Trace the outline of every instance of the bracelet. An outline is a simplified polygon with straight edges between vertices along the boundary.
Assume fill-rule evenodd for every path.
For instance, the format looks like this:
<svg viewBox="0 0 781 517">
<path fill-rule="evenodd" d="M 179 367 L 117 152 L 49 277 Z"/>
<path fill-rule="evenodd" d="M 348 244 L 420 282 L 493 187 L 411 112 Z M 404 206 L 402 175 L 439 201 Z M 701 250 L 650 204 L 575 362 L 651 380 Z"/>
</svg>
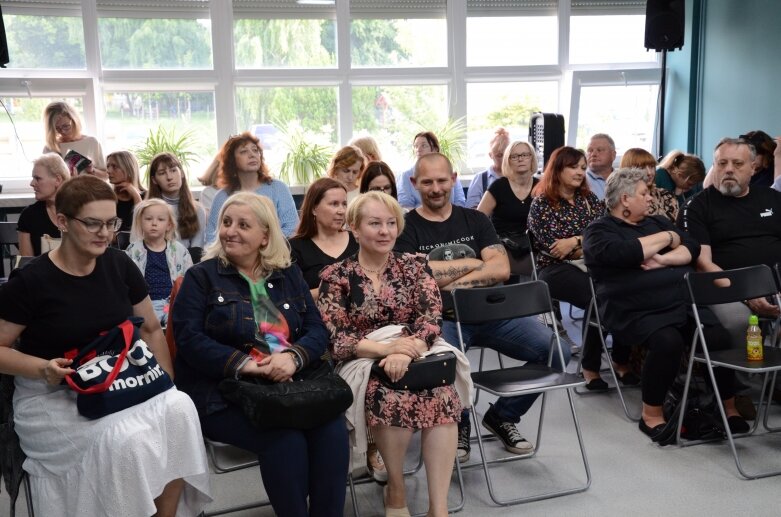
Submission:
<svg viewBox="0 0 781 517">
<path fill-rule="evenodd" d="M 667 247 L 671 247 L 672 246 L 674 241 L 673 232 L 671 231 L 667 231 L 669 239 L 669 241 Z"/>
<path fill-rule="evenodd" d="M 574 249 L 575 250 L 580 249 L 582 246 L 581 236 L 575 236 L 576 238 L 576 245 Z"/>
</svg>

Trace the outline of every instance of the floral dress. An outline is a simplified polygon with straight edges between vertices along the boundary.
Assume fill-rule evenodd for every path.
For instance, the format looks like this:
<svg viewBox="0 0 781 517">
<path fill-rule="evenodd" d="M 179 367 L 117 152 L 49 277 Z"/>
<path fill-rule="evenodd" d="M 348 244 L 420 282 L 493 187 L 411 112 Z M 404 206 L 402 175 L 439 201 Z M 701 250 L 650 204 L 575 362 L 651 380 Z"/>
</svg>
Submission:
<svg viewBox="0 0 781 517">
<path fill-rule="evenodd" d="M 667 217 L 671 222 L 676 223 L 679 207 L 678 202 L 675 196 L 666 189 L 653 185 L 648 191 L 652 198 L 649 207 L 648 215 L 659 215 Z"/>
<path fill-rule="evenodd" d="M 359 341 L 372 332 L 388 325 L 406 325 L 410 334 L 431 345 L 441 331 L 441 315 L 442 303 L 438 288 L 423 256 L 401 253 L 391 253 L 386 269 L 382 273 L 382 286 L 378 294 L 354 256 L 325 268 L 321 274 L 320 292 L 317 303 L 331 338 L 330 344 L 333 357 L 336 361 L 346 361 L 356 358 L 356 348 Z M 453 385 L 418 391 L 392 390 L 373 377 L 368 382 L 365 402 L 368 426 L 378 425 L 420 429 L 459 421 L 462 408 L 461 402 Z"/>
</svg>

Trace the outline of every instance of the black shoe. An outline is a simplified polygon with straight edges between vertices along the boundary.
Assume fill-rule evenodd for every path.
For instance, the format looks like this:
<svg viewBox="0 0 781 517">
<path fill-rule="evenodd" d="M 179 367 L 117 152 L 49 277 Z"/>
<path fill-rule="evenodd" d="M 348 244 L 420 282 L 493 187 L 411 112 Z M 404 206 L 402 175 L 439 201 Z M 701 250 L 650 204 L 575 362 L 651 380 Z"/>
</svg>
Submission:
<svg viewBox="0 0 781 517">
<path fill-rule="evenodd" d="M 494 434 L 503 444 L 506 450 L 515 454 L 530 454 L 534 452 L 534 447 L 531 443 L 521 436 L 516 426 L 513 422 L 501 421 L 495 414 L 491 408 L 485 414 L 481 424 Z"/>
<path fill-rule="evenodd" d="M 668 423 L 659 424 L 652 428 L 648 426 L 642 418 L 638 421 L 638 426 L 640 430 L 655 442 L 658 442 L 658 437 L 664 430 L 667 424 Z"/>
<path fill-rule="evenodd" d="M 633 372 L 629 371 L 622 375 L 617 372 L 616 373 L 617 376 L 622 385 L 627 386 L 636 386 L 640 384 L 641 378 Z"/>
<path fill-rule="evenodd" d="M 653 442 L 661 446 L 669 445 L 675 442 L 677 422 L 677 418 L 669 420 L 663 424 L 660 424 L 652 428 L 649 427 L 641 417 L 638 426 L 643 433 L 650 437 Z"/>
<path fill-rule="evenodd" d="M 457 456 L 459 463 L 464 463 L 468 461 L 470 456 L 471 448 L 470 442 L 471 426 L 470 419 L 462 417 L 461 421 L 458 425 L 458 435 Z"/>
<path fill-rule="evenodd" d="M 728 417 L 727 421 L 732 434 L 741 434 L 748 433 L 750 429 L 749 425 L 743 417 L 737 416 L 733 415 L 733 416 Z"/>
<path fill-rule="evenodd" d="M 597 392 L 601 392 L 608 391 L 609 387 L 606 381 L 604 381 L 600 376 L 589 381 L 585 384 L 585 388 L 590 391 Z"/>
</svg>

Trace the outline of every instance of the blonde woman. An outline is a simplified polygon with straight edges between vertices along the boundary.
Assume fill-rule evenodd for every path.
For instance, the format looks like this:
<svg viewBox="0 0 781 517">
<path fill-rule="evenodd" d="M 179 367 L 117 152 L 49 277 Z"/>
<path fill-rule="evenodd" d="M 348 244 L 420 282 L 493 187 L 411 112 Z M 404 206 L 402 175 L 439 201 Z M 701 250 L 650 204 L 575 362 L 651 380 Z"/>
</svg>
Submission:
<svg viewBox="0 0 781 517">
<path fill-rule="evenodd" d="M 64 158 L 71 149 L 91 160 L 91 164 L 83 172 L 92 174 L 103 179 L 107 178 L 106 164 L 101 145 L 94 137 L 82 134 L 82 124 L 79 116 L 75 109 L 65 101 L 53 102 L 46 106 L 43 116 L 46 144 L 43 149 L 43 153 L 55 152 Z M 72 175 L 77 171 L 71 171 Z"/>
<path fill-rule="evenodd" d="M 474 176 L 468 189 L 465 206 L 469 208 L 477 208 L 484 194 L 493 183 L 504 175 L 503 171 L 504 167 L 502 162 L 505 151 L 510 144 L 510 136 L 506 129 L 500 127 L 496 129 L 493 137 L 489 143 L 489 151 L 488 155 L 491 159 L 492 163 L 486 170 L 479 173 Z"/>
<path fill-rule="evenodd" d="M 56 222 L 55 197 L 61 185 L 70 178 L 70 173 L 65 163 L 57 153 L 47 153 L 33 161 L 32 178 L 30 185 L 33 189 L 36 201 L 24 209 L 20 215 L 17 225 L 18 243 L 19 251 L 21 256 L 39 256 L 42 251 L 42 240 L 46 236 L 56 239 L 60 239 L 60 231 Z"/>
<path fill-rule="evenodd" d="M 349 145 L 359 148 L 369 162 L 376 161 L 382 161 L 382 156 L 378 144 L 374 138 L 368 135 L 365 136 L 357 137 L 350 141 Z"/>
<path fill-rule="evenodd" d="M 134 155 L 127 151 L 118 151 L 107 155 L 107 167 L 109 183 L 113 186 L 117 199 L 117 216 L 122 219 L 121 231 L 130 231 L 134 207 L 141 202 L 146 191 L 142 190 L 139 181 L 139 165 Z"/>
</svg>

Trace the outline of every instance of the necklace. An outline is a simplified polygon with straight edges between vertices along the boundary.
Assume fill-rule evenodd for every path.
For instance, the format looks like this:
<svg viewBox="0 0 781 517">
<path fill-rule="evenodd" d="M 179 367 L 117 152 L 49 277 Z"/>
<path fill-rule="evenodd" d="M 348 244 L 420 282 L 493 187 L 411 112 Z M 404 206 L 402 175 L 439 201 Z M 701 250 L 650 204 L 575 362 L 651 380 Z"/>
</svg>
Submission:
<svg viewBox="0 0 781 517">
<path fill-rule="evenodd" d="M 375 269 L 371 269 L 365 266 L 359 262 L 359 264 L 364 271 L 370 273 L 374 274 L 378 274 L 384 270 L 387 265 L 388 261 L 388 258 L 386 257 L 385 261 L 381 264 L 379 268 Z"/>
</svg>

